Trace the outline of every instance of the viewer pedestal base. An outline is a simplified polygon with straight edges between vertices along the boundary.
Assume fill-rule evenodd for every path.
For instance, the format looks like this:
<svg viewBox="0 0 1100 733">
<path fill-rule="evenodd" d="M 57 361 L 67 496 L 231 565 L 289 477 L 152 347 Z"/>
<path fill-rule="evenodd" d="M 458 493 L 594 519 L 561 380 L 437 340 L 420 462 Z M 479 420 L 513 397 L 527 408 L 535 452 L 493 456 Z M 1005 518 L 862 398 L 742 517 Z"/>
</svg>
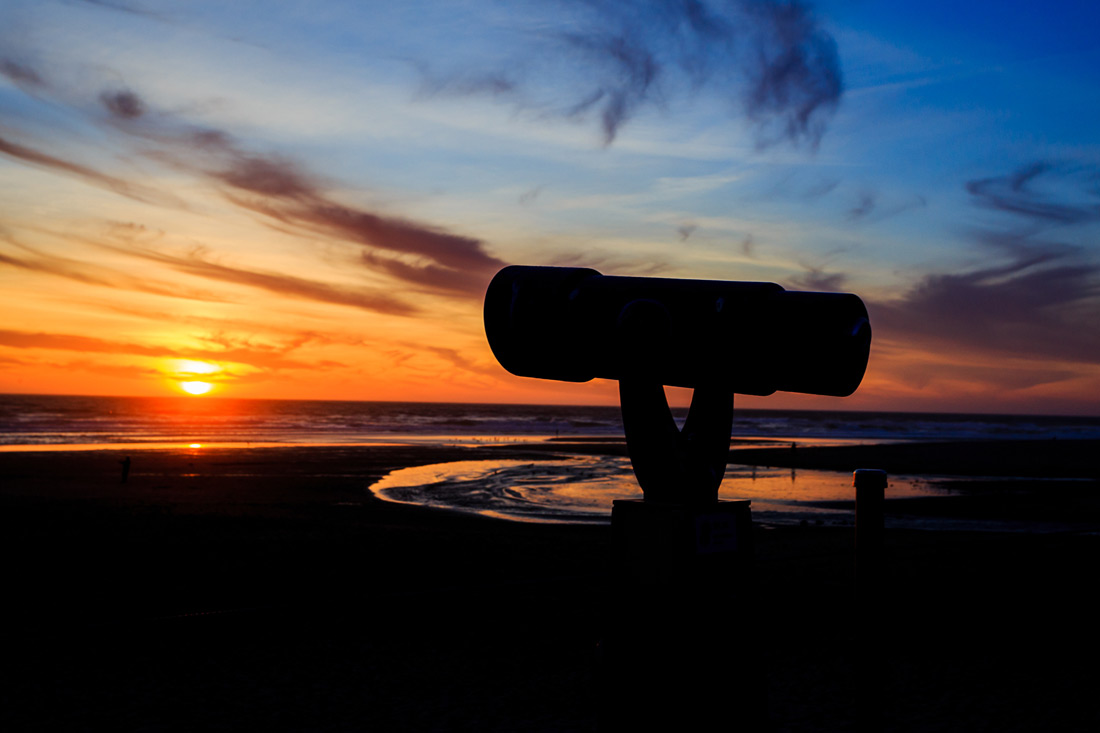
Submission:
<svg viewBox="0 0 1100 733">
<path fill-rule="evenodd" d="M 602 729 L 627 730 L 666 728 L 671 730 L 716 729 L 752 731 L 762 729 L 765 714 L 764 671 L 751 611 L 755 605 L 751 579 L 751 516 L 748 501 L 720 502 L 703 507 L 662 504 L 642 501 L 615 501 L 612 514 L 613 558 L 610 616 L 601 649 Z"/>
</svg>

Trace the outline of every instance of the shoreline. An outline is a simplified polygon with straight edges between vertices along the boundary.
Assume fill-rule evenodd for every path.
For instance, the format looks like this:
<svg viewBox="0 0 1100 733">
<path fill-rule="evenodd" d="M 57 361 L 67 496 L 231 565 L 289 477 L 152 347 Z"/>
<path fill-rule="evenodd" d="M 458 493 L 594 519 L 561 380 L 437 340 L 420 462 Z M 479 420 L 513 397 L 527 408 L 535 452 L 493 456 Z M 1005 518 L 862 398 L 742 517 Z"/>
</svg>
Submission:
<svg viewBox="0 0 1100 733">
<path fill-rule="evenodd" d="M 199 496 L 185 487 L 207 483 L 220 492 L 236 484 L 245 487 L 267 478 L 266 497 L 253 488 L 245 490 L 254 506 L 270 504 L 292 477 L 310 484 L 333 502 L 383 502 L 368 489 L 392 470 L 461 461 L 542 461 L 572 455 L 626 457 L 626 444 L 604 440 L 580 442 L 543 441 L 531 443 L 520 440 L 506 443 L 448 444 L 407 443 L 246 445 L 156 448 L 113 447 L 94 450 L 0 451 L 0 494 L 75 499 L 105 499 L 188 506 L 202 503 Z M 1092 457 L 1100 454 L 1100 440 L 1008 440 L 896 443 L 769 448 L 737 448 L 730 450 L 730 474 L 756 467 L 811 471 L 849 474 L 857 468 L 880 468 L 900 482 L 920 481 L 941 495 L 887 496 L 887 515 L 905 519 L 896 526 L 915 526 L 934 518 L 961 520 L 1002 519 L 1025 531 L 1029 520 L 1049 531 L 1085 530 L 1100 523 L 1100 463 Z M 851 500 L 806 501 L 804 505 L 830 509 L 854 507 L 854 494 Z M 129 483 L 119 484 L 121 459 L 131 457 Z"/>
<path fill-rule="evenodd" d="M 1100 479 L 1100 439 L 915 440 L 848 441 L 853 444 L 814 445 L 815 439 L 735 439 L 728 458 L 731 464 L 844 471 L 873 467 L 895 474 L 932 476 L 941 475 L 975 477 Z M 84 453 L 184 453 L 195 456 L 230 451 L 325 451 L 355 455 L 375 449 L 506 451 L 545 452 L 624 456 L 628 455 L 623 437 L 597 436 L 540 439 L 536 436 L 512 436 L 500 442 L 485 436 L 416 436 L 397 438 L 391 436 L 366 442 L 223 442 L 189 443 L 174 441 L 107 443 L 0 445 L 0 457 L 45 453 L 79 454 Z M 780 442 L 780 446 L 748 447 L 760 442 Z"/>
</svg>

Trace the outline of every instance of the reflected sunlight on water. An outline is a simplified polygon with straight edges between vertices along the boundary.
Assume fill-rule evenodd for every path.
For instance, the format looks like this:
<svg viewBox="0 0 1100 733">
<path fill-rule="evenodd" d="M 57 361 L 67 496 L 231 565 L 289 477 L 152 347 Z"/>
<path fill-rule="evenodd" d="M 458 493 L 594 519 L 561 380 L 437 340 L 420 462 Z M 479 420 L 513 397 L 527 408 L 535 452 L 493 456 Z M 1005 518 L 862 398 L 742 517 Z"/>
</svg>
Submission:
<svg viewBox="0 0 1100 733">
<path fill-rule="evenodd" d="M 854 491 L 851 473 L 831 471 L 729 465 L 719 493 L 719 499 L 750 499 L 754 518 L 758 521 L 789 523 L 806 519 L 810 521 L 824 520 L 830 523 L 850 524 L 854 519 Z M 891 499 L 921 496 L 942 496 L 943 492 L 929 487 L 925 481 L 910 477 L 890 477 L 886 496 Z"/>
<path fill-rule="evenodd" d="M 527 521 L 606 521 L 613 500 L 623 498 L 640 498 L 641 493 L 634 479 L 629 460 L 624 458 L 587 456 L 574 458 L 539 461 L 519 460 L 492 460 L 464 461 L 407 468 L 392 472 L 371 487 L 372 493 L 385 500 L 458 510 Z"/>
<path fill-rule="evenodd" d="M 587 456 L 541 461 L 519 460 L 477 460 L 428 465 L 395 470 L 369 488 L 375 495 L 384 500 L 458 510 L 524 521 L 608 522 L 613 500 L 642 497 L 628 458 Z M 719 492 L 719 499 L 750 499 L 755 520 L 782 524 L 821 520 L 833 524 L 849 524 L 854 520 L 852 474 L 826 471 L 759 468 L 730 465 Z M 916 478 L 891 479 L 889 493 L 890 498 L 938 494 Z"/>
</svg>

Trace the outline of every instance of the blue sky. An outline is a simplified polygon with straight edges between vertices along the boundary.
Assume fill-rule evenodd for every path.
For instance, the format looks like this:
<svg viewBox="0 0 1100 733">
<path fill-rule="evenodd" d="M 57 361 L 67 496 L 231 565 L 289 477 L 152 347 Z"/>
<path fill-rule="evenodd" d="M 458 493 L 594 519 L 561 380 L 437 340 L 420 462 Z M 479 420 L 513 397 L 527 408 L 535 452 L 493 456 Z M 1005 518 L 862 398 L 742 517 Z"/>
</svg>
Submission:
<svg viewBox="0 0 1100 733">
<path fill-rule="evenodd" d="M 590 266 L 612 274 L 774 281 L 790 288 L 856 291 L 868 304 L 876 334 L 871 366 L 861 391 L 846 400 L 781 395 L 740 404 L 781 407 L 1100 413 L 1100 134 L 1100 9 L 1090 3 L 650 2 L 151 2 L 7 1 L 0 12 L 0 298 L 13 319 L 0 328 L 0 391 L 157 394 L 185 377 L 196 359 L 214 366 L 222 395 L 492 401 L 614 402 L 614 384 L 562 385 L 512 378 L 496 365 L 480 331 L 480 298 L 489 276 L 505 263 Z"/>
</svg>

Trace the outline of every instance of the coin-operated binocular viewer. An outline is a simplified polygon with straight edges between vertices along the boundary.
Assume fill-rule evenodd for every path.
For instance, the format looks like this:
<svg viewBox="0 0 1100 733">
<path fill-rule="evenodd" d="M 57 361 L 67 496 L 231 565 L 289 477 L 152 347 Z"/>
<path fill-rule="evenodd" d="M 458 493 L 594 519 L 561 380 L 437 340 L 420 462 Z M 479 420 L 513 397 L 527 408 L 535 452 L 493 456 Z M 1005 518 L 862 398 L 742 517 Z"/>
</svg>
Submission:
<svg viewBox="0 0 1100 733">
<path fill-rule="evenodd" d="M 593 269 L 513 266 L 502 269 L 489 285 L 485 300 L 484 319 L 489 344 L 502 367 L 519 376 L 577 382 L 598 378 L 618 380 L 624 427 L 630 456 L 646 501 L 699 506 L 716 502 L 728 455 L 734 393 L 765 395 L 782 391 L 846 397 L 858 387 L 866 367 L 872 333 L 863 302 L 853 294 L 788 292 L 777 284 L 604 276 Z M 663 390 L 664 385 L 695 389 L 683 431 L 676 430 Z"/>
<path fill-rule="evenodd" d="M 682 723 L 691 711 L 675 703 L 678 698 L 713 699 L 731 684 L 752 683 L 746 660 L 720 659 L 747 649 L 742 640 L 706 638 L 719 623 L 728 626 L 730 605 L 744 606 L 736 577 L 749 552 L 751 523 L 747 501 L 718 502 L 717 496 L 729 454 L 734 394 L 769 395 L 775 390 L 846 397 L 860 385 L 867 363 L 872 332 L 863 302 L 853 294 L 792 292 L 770 283 L 604 276 L 594 269 L 510 266 L 495 275 L 485 297 L 484 320 L 489 345 L 504 369 L 519 376 L 577 382 L 598 378 L 618 380 L 627 449 L 644 497 L 643 501 L 616 501 L 611 516 L 621 613 L 645 619 L 604 640 L 618 694 L 626 696 L 609 728 L 651 725 L 665 711 L 668 724 Z M 683 429 L 676 428 L 663 386 L 693 388 L 693 397 Z M 728 671 L 733 663 L 742 675 L 686 674 L 684 670 L 701 668 L 690 647 L 702 651 Z M 674 701 L 664 708 L 653 707 L 656 700 Z M 673 633 L 654 634 L 656 626 Z"/>
</svg>

